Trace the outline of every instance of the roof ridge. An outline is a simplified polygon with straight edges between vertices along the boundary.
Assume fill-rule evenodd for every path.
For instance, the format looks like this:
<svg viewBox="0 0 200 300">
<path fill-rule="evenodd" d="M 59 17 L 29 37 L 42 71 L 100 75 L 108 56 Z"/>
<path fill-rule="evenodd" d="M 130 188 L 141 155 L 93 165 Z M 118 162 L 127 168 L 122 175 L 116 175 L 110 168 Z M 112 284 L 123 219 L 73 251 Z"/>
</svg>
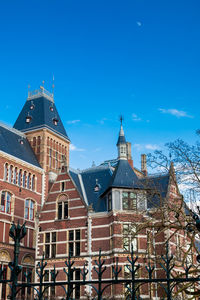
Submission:
<svg viewBox="0 0 200 300">
<path fill-rule="evenodd" d="M 16 134 L 22 136 L 20 137 L 26 138 L 26 135 L 22 132 L 14 128 L 7 125 L 2 122 L 0 122 L 0 126 Z"/>
</svg>

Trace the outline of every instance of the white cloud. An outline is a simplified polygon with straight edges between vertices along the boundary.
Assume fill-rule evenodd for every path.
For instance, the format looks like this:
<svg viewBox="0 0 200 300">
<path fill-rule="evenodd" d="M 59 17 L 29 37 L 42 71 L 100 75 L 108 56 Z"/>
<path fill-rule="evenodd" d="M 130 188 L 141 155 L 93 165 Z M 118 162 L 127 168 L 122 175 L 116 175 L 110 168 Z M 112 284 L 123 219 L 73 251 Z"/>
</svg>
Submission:
<svg viewBox="0 0 200 300">
<path fill-rule="evenodd" d="M 190 115 L 189 116 L 187 112 L 175 109 L 167 109 L 159 108 L 159 110 L 161 113 L 168 114 L 172 115 L 178 118 L 183 117 L 193 118 L 194 117 Z"/>
<path fill-rule="evenodd" d="M 79 120 L 70 120 L 66 122 L 69 124 L 75 124 L 81 121 Z"/>
<path fill-rule="evenodd" d="M 148 144 L 144 145 L 140 144 L 134 144 L 133 146 L 137 151 L 141 151 L 146 149 L 149 150 L 153 151 L 155 150 L 159 150 L 160 148 L 158 145 L 154 144 Z"/>
<path fill-rule="evenodd" d="M 73 151 L 79 151 L 80 152 L 85 151 L 85 149 L 79 148 L 77 148 L 74 144 L 70 144 L 70 150 Z"/>
<path fill-rule="evenodd" d="M 135 23 L 139 26 L 137 27 L 141 27 L 142 26 L 142 22 L 140 21 L 138 21 Z"/>
<path fill-rule="evenodd" d="M 141 118 L 139 117 L 134 113 L 132 113 L 132 120 L 135 121 L 141 121 Z"/>
<path fill-rule="evenodd" d="M 160 148 L 158 145 L 154 144 L 146 144 L 145 147 L 146 149 L 151 150 L 159 150 Z"/>
</svg>

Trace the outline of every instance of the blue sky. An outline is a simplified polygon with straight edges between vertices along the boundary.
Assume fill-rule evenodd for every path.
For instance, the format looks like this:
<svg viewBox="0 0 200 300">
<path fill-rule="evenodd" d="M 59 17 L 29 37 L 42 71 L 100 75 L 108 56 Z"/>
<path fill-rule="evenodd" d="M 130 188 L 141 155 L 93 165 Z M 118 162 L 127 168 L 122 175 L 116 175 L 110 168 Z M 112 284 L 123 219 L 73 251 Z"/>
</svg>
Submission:
<svg viewBox="0 0 200 300">
<path fill-rule="evenodd" d="M 200 4 L 199 0 L 135 0 L 129 1 L 105 0 L 40 0 L 18 1 L 1 1 L 0 12 L 0 83 L 1 87 L 0 120 L 13 125 L 27 97 L 28 85 L 33 89 L 38 88 L 44 79 L 46 89 L 51 89 L 53 74 L 55 78 L 55 101 L 56 105 L 72 143 L 70 158 L 72 167 L 86 168 L 91 166 L 93 160 L 97 164 L 117 156 L 116 143 L 119 130 L 119 115 L 124 114 L 124 128 L 127 140 L 132 143 L 132 150 L 135 167 L 140 167 L 140 154 L 149 152 L 157 148 L 161 149 L 165 143 L 180 138 L 192 143 L 196 139 L 195 130 L 199 128 L 200 101 Z"/>
</svg>

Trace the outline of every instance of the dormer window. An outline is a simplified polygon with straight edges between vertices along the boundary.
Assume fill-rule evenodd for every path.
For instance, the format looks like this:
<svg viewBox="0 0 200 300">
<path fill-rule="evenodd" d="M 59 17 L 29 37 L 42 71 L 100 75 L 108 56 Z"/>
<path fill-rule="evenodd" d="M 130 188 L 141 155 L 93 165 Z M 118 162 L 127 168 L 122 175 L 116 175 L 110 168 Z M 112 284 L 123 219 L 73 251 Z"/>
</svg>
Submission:
<svg viewBox="0 0 200 300">
<path fill-rule="evenodd" d="M 58 125 L 58 120 L 59 119 L 55 118 L 53 120 L 54 125 L 58 126 L 56 125 Z"/>
<path fill-rule="evenodd" d="M 96 179 L 96 183 L 94 188 L 94 192 L 99 192 L 99 191 L 101 187 L 99 183 L 98 184 L 98 179 Z"/>
<path fill-rule="evenodd" d="M 27 116 L 26 119 L 26 123 L 30 123 L 32 119 L 31 116 Z"/>
</svg>

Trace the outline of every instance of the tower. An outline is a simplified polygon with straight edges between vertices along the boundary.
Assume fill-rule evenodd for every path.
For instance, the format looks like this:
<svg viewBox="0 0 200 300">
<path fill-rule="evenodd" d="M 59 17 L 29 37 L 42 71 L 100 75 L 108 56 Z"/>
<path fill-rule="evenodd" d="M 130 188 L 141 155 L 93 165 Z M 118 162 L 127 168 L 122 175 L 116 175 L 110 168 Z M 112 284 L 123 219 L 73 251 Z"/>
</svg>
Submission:
<svg viewBox="0 0 200 300">
<path fill-rule="evenodd" d="M 39 89 L 28 93 L 28 97 L 26 102 L 19 115 L 13 127 L 21 131 L 26 134 L 28 140 L 41 166 L 44 170 L 50 177 L 59 173 L 60 169 L 64 166 L 69 167 L 69 147 L 70 141 L 57 111 L 54 101 L 53 95 L 41 86 Z"/>
<path fill-rule="evenodd" d="M 121 125 L 118 139 L 117 143 L 118 151 L 118 159 L 121 160 L 126 160 L 127 158 L 127 145 L 125 137 L 123 128 L 122 123 L 122 117 L 120 117 Z"/>
</svg>

